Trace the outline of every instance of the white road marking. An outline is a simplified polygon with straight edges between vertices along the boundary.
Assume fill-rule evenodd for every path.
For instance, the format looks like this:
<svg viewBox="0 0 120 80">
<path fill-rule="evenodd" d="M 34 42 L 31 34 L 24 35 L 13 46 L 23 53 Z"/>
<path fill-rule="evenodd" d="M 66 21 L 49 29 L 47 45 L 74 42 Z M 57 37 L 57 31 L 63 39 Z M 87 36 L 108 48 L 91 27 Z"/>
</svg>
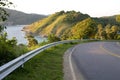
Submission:
<svg viewBox="0 0 120 80">
<path fill-rule="evenodd" d="M 73 79 L 73 80 L 77 80 L 75 74 L 75 72 L 73 68 L 71 56 L 72 54 L 75 49 L 75 46 L 70 53 L 69 58 L 69 63 L 71 71 L 71 72 Z"/>
</svg>

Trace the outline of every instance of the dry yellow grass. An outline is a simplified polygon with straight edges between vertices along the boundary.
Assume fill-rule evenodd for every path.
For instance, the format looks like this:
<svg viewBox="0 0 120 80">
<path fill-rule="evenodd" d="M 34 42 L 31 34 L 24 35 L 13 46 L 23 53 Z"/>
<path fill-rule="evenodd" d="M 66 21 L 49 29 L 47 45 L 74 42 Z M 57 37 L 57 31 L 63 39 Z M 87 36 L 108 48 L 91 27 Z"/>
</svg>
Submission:
<svg viewBox="0 0 120 80">
<path fill-rule="evenodd" d="M 64 19 L 65 15 L 61 15 L 63 16 L 60 16 L 54 21 L 49 25 L 44 28 L 41 33 L 42 34 L 47 35 L 51 33 L 53 32 L 51 31 L 53 31 L 56 26 L 57 28 L 57 26 L 59 23 L 60 22 Z M 56 31 L 55 30 L 55 32 L 56 32 Z"/>
</svg>

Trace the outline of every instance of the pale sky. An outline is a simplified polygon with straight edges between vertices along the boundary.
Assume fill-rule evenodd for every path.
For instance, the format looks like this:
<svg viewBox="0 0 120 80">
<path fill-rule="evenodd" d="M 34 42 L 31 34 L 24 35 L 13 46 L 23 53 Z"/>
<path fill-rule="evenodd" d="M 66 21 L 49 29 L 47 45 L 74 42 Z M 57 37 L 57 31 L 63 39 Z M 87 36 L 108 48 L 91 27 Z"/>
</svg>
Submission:
<svg viewBox="0 0 120 80">
<path fill-rule="evenodd" d="M 14 8 L 13 9 L 25 12 L 26 13 L 32 13 L 43 14 L 47 15 L 52 14 L 59 11 L 63 10 L 68 11 L 73 10 L 81 12 L 81 13 L 90 15 L 92 17 L 110 16 L 111 15 L 120 14 L 120 0 L 8 0 L 12 2 L 13 2 L 16 7 Z"/>
</svg>

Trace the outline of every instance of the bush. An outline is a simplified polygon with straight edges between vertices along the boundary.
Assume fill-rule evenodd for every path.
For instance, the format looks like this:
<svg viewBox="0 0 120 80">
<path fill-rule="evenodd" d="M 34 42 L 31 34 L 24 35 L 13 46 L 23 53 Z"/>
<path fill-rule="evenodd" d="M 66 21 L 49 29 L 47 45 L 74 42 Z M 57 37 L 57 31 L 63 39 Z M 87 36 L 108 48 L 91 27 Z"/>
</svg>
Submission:
<svg viewBox="0 0 120 80">
<path fill-rule="evenodd" d="M 28 41 L 28 47 L 33 47 L 38 45 L 38 41 L 34 38 L 35 37 L 31 35 L 27 35 L 26 37 Z"/>
<path fill-rule="evenodd" d="M 29 51 L 26 45 L 22 44 L 19 44 L 19 45 L 15 47 L 15 53 L 17 57 L 22 55 L 23 54 L 24 54 Z"/>
<path fill-rule="evenodd" d="M 0 35 L 0 66 L 10 61 L 24 53 L 28 51 L 27 48 L 27 47 L 20 45 L 22 46 L 19 45 L 18 47 L 17 42 L 17 41 L 15 37 L 14 36 L 11 40 L 7 39 L 7 33 L 4 33 Z"/>
<path fill-rule="evenodd" d="M 14 54 L 14 50 L 13 47 L 11 47 L 7 44 L 3 42 L 0 42 L 0 65 L 2 65 L 11 60 L 15 58 L 16 56 L 16 54 Z"/>
<path fill-rule="evenodd" d="M 60 38 L 54 35 L 55 34 L 52 34 L 48 35 L 48 42 L 51 42 L 49 43 L 53 42 L 60 41 Z"/>
</svg>

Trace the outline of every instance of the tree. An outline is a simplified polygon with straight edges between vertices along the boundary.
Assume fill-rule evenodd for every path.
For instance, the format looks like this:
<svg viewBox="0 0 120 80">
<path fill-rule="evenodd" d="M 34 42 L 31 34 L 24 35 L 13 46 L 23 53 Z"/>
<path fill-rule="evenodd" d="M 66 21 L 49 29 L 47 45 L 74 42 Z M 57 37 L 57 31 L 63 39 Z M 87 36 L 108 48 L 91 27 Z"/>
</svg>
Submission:
<svg viewBox="0 0 120 80">
<path fill-rule="evenodd" d="M 60 41 L 60 38 L 54 35 L 55 34 L 51 34 L 49 35 L 48 36 L 48 40 L 49 42 L 53 42 Z"/>
<path fill-rule="evenodd" d="M 119 22 L 120 22 L 120 15 L 117 15 L 116 17 L 116 21 Z"/>
<path fill-rule="evenodd" d="M 9 6 L 13 4 L 14 3 L 7 1 L 9 0 L 0 0 L 0 34 L 4 29 L 5 27 L 1 24 L 5 21 L 6 21 L 9 15 L 5 10 L 3 7 L 11 7 Z"/>
<path fill-rule="evenodd" d="M 108 23 L 105 27 L 105 29 L 106 33 L 110 33 L 111 31 L 111 25 L 109 24 Z"/>
<path fill-rule="evenodd" d="M 73 27 L 71 32 L 72 32 L 73 37 L 76 39 L 81 39 L 86 38 L 84 39 L 90 38 L 94 38 L 96 31 L 96 26 L 97 26 L 95 21 L 90 18 L 88 18 L 78 23 Z"/>
<path fill-rule="evenodd" d="M 5 26 L 1 24 L 5 21 L 6 21 L 9 15 L 8 14 L 4 9 L 3 7 L 8 7 L 13 4 L 11 3 L 13 2 L 9 2 L 8 0 L 0 0 L 0 65 L 1 65 L 11 60 L 17 56 L 14 54 L 15 49 L 14 51 L 14 47 L 15 47 L 17 42 L 15 38 L 14 38 L 10 40 L 7 39 L 7 33 L 4 32 L 5 27 L 3 27 Z"/>
<path fill-rule="evenodd" d="M 117 33 L 118 29 L 118 27 L 114 25 L 111 27 L 111 31 L 115 33 Z"/>
<path fill-rule="evenodd" d="M 61 40 L 74 39 L 72 36 L 73 36 L 71 30 L 71 28 L 67 28 L 69 29 L 65 30 L 61 37 Z"/>
<path fill-rule="evenodd" d="M 103 28 L 101 24 L 98 25 L 98 30 L 96 34 L 96 39 L 102 39 L 100 40 L 106 39 L 110 40 L 113 39 L 117 39 L 118 35 L 117 32 L 118 34 L 119 28 L 118 27 L 114 25 L 113 24 L 112 28 L 110 24 L 107 25 Z"/>
<path fill-rule="evenodd" d="M 28 47 L 33 47 L 37 45 L 38 45 L 38 41 L 34 38 L 35 37 L 31 35 L 27 35 L 27 37 L 26 37 L 28 41 Z"/>
<path fill-rule="evenodd" d="M 106 34 L 107 39 L 111 39 L 111 25 L 109 24 L 107 24 L 105 28 Z"/>
<path fill-rule="evenodd" d="M 111 27 L 111 31 L 112 37 L 111 35 L 112 39 L 117 39 L 117 34 L 118 30 L 119 30 L 117 26 L 115 26 L 115 25 Z"/>
<path fill-rule="evenodd" d="M 98 24 L 97 27 L 98 30 L 95 37 L 97 39 L 102 39 L 100 40 L 106 39 L 106 32 L 103 27 L 102 24 Z"/>
<path fill-rule="evenodd" d="M 2 33 L 0 36 L 0 65 L 1 65 L 15 58 L 16 57 L 15 48 L 17 44 L 17 42 L 16 38 L 14 38 L 10 40 L 7 39 L 7 33 Z"/>
<path fill-rule="evenodd" d="M 96 39 L 102 39 L 101 32 L 102 34 L 103 28 L 102 24 L 98 24 L 97 27 L 97 32 L 95 36 Z"/>
<path fill-rule="evenodd" d="M 68 11 L 66 12 L 66 16 L 63 20 L 64 22 L 71 23 L 76 23 L 83 20 L 84 19 L 88 18 L 89 16 L 90 15 L 83 14 L 79 12 L 77 12 L 73 10 L 74 11 Z"/>
</svg>

